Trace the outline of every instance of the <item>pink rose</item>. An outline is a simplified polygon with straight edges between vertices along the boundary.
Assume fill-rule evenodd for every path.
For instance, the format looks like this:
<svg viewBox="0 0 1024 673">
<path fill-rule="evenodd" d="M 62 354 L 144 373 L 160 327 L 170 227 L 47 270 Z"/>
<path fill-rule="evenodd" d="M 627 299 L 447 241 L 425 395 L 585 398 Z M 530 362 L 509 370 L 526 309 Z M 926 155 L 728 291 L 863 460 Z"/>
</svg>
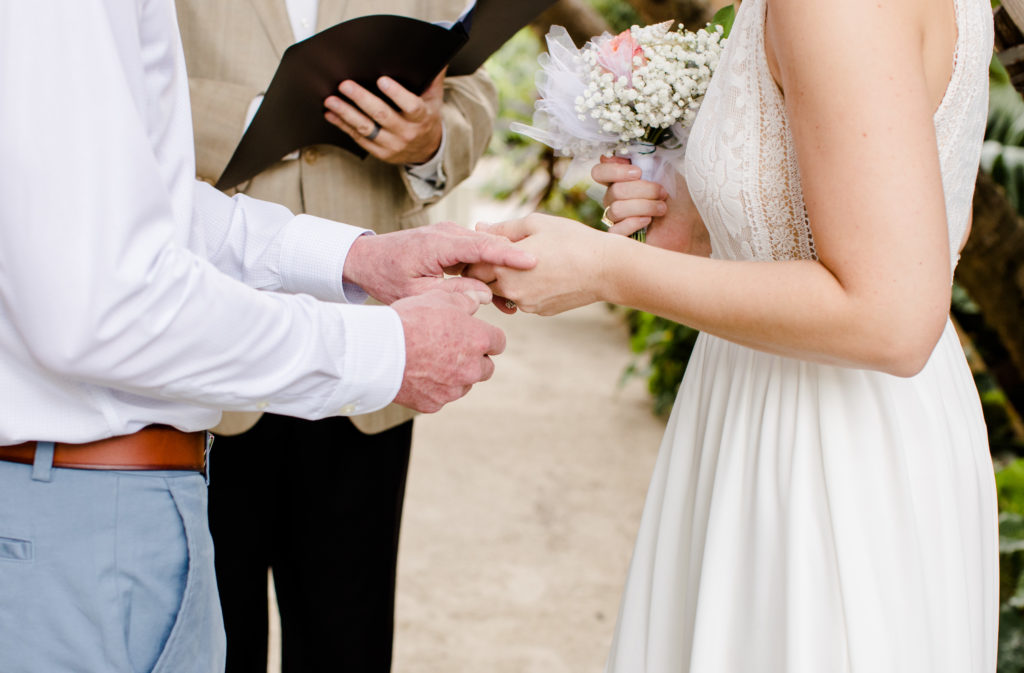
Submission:
<svg viewBox="0 0 1024 673">
<path fill-rule="evenodd" d="M 630 30 L 626 30 L 605 42 L 599 47 L 598 58 L 598 64 L 607 71 L 613 74 L 616 78 L 625 77 L 631 81 L 634 64 L 634 58 L 638 56 L 646 63 L 646 59 L 642 47 L 634 40 Z"/>
</svg>

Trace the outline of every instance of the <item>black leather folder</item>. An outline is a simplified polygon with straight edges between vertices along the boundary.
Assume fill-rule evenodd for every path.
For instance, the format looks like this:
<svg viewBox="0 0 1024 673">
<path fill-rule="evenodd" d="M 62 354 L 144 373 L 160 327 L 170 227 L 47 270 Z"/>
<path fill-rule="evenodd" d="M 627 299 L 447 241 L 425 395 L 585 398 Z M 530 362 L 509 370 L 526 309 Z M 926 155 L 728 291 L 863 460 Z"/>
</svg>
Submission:
<svg viewBox="0 0 1024 673">
<path fill-rule="evenodd" d="M 556 0 L 478 0 L 448 27 L 399 15 L 369 15 L 339 23 L 287 48 L 260 106 L 216 185 L 220 190 L 237 186 L 296 149 L 315 144 L 333 144 L 362 157 L 367 153 L 347 135 L 325 120 L 323 100 L 336 92 L 339 83 L 350 78 L 385 99 L 374 84 L 382 76 L 389 76 L 411 91 L 422 93 L 446 65 L 450 76 L 472 74 L 517 31 L 531 21 Z"/>
</svg>

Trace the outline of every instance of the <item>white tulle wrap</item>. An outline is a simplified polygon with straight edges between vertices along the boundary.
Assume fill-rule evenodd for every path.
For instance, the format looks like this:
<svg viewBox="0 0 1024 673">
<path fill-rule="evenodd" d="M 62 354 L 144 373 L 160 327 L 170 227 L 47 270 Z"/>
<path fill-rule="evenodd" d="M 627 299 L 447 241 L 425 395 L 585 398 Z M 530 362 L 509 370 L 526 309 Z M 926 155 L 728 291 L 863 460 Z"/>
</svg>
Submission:
<svg viewBox="0 0 1024 673">
<path fill-rule="evenodd" d="M 594 38 L 581 49 L 577 48 L 564 27 L 553 25 L 546 37 L 548 51 L 539 56 L 540 69 L 536 79 L 538 96 L 531 125 L 512 123 L 511 129 L 553 148 L 557 154 L 571 159 L 561 183 L 574 186 L 589 178 L 589 170 L 603 156 L 623 156 L 642 169 L 644 179 L 660 183 L 672 194 L 675 189 L 675 175 L 681 171 L 689 127 L 679 122 L 668 125 L 667 131 L 657 145 L 635 138 L 645 133 L 633 123 L 633 131 L 624 133 L 621 125 L 610 124 L 580 110 L 581 101 L 593 102 L 595 97 L 611 97 L 610 90 L 632 89 L 634 69 L 647 61 L 642 55 L 636 56 L 631 49 L 616 51 L 608 41 L 629 39 L 628 47 L 641 44 L 644 38 L 664 39 L 671 30 L 672 22 L 632 29 L 632 36 L 612 36 L 608 32 Z M 679 75 L 675 80 L 691 87 L 675 100 L 683 99 L 688 94 L 703 97 L 703 90 L 694 95 L 693 79 L 686 79 L 689 73 L 701 72 L 703 79 L 710 79 L 711 70 L 717 62 L 718 35 L 701 31 L 701 50 L 710 40 L 713 57 L 706 57 L 703 52 L 687 51 L 687 58 L 695 58 L 699 63 L 677 68 Z M 645 92 L 637 91 L 634 95 L 639 104 L 643 104 Z M 687 111 L 687 121 L 692 122 L 696 105 Z M 603 111 L 619 109 L 616 102 L 610 102 Z M 673 83 L 655 82 L 664 89 Z M 609 74 L 594 75 L 602 70 Z M 696 41 L 691 33 L 689 39 Z"/>
<path fill-rule="evenodd" d="M 612 155 L 619 143 L 618 134 L 602 131 L 597 120 L 589 117 L 581 119 L 576 109 L 576 100 L 583 95 L 590 80 L 590 67 L 584 60 L 565 28 L 553 25 L 546 37 L 548 51 L 537 57 L 541 68 L 536 77 L 538 96 L 535 106 L 532 126 L 515 122 L 509 127 L 514 131 L 525 135 L 553 148 L 558 155 L 572 158 L 563 180 L 567 184 L 580 182 L 602 155 Z M 601 38 L 610 36 L 606 33 Z"/>
<path fill-rule="evenodd" d="M 675 176 L 683 171 L 683 162 L 689 129 L 675 123 L 670 129 L 673 139 L 670 143 L 655 146 L 639 142 L 633 143 L 615 153 L 630 159 L 631 163 L 642 169 L 642 179 L 662 184 L 671 196 L 675 196 L 676 184 Z"/>
</svg>

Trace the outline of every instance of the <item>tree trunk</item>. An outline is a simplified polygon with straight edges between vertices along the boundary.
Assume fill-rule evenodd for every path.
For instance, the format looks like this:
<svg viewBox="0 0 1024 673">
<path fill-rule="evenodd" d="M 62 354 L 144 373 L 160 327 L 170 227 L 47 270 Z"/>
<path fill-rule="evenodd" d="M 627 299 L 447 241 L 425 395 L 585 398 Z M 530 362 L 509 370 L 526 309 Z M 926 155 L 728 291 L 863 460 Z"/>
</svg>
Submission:
<svg viewBox="0 0 1024 673">
<path fill-rule="evenodd" d="M 646 23 L 656 23 L 669 20 L 681 21 L 689 30 L 695 30 L 704 26 L 712 16 L 710 0 L 627 0 L 634 7 Z"/>
<path fill-rule="evenodd" d="M 577 46 L 581 46 L 589 39 L 611 29 L 608 23 L 586 0 L 560 0 L 539 16 L 532 25 L 537 32 L 542 35 L 546 33 L 552 25 L 560 25 L 566 28 Z M 728 0 L 626 0 L 641 16 L 643 23 L 648 24 L 669 20 L 681 21 L 688 29 L 696 29 L 702 27 L 710 20 L 714 11 L 729 3 Z"/>
<path fill-rule="evenodd" d="M 580 47 L 593 37 L 610 30 L 610 26 L 600 13 L 584 0 L 559 0 L 536 19 L 531 25 L 537 33 L 542 36 L 546 34 L 552 25 L 560 25 L 566 28 L 574 42 Z"/>
<path fill-rule="evenodd" d="M 1024 23 L 1024 2 L 1006 2 L 994 11 L 995 47 L 1001 62 L 1010 76 L 1013 86 L 1024 94 L 1024 34 L 1021 30 L 1019 21 Z"/>
<path fill-rule="evenodd" d="M 988 346 L 987 365 L 1017 413 L 1024 412 L 1024 222 L 1007 199 L 1003 190 L 990 176 L 980 172 L 977 182 L 974 202 L 972 231 L 958 264 L 957 279 L 980 308 L 986 323 L 997 336 L 1000 343 Z M 1019 92 L 1024 93 L 1024 36 L 1020 28 L 1024 19 L 1024 0 L 1004 0 L 1003 6 L 995 10 L 996 51 L 1011 75 L 1013 84 Z"/>
<path fill-rule="evenodd" d="M 1006 198 L 1002 188 L 988 175 L 980 173 L 977 182 L 974 203 L 972 232 L 964 249 L 957 270 L 957 279 L 979 307 L 988 326 L 997 334 L 1006 355 L 990 354 L 986 357 L 988 366 L 1017 411 L 1024 410 L 1024 263 L 1024 222 Z"/>
</svg>

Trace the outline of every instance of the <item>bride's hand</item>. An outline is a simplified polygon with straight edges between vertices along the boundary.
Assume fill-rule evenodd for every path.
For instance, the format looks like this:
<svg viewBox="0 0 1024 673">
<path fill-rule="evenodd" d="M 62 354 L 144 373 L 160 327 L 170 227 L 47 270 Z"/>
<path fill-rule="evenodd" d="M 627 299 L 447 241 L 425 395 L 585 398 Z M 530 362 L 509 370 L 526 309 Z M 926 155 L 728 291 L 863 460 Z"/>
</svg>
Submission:
<svg viewBox="0 0 1024 673">
<path fill-rule="evenodd" d="M 640 171 L 626 159 L 619 157 L 603 158 L 592 170 L 592 176 L 595 181 L 608 187 L 604 200 L 607 218 L 614 223 L 609 232 L 627 236 L 647 226 L 646 243 L 663 248 L 708 257 L 711 251 L 707 230 L 692 200 L 684 178 L 681 174 L 676 174 L 675 196 L 671 198 L 663 185 L 640 179 Z"/>
<path fill-rule="evenodd" d="M 543 315 L 552 315 L 600 300 L 602 276 L 600 272 L 609 242 L 616 240 L 604 233 L 570 219 L 535 213 L 523 218 L 492 225 L 478 225 L 478 230 L 503 236 L 517 242 L 516 246 L 533 253 L 538 259 L 537 265 L 528 274 L 510 268 L 476 264 L 465 270 L 462 275 L 478 279 L 490 285 L 495 296 L 513 301 L 522 310 Z M 504 299 L 499 299 L 499 308 Z"/>
</svg>

